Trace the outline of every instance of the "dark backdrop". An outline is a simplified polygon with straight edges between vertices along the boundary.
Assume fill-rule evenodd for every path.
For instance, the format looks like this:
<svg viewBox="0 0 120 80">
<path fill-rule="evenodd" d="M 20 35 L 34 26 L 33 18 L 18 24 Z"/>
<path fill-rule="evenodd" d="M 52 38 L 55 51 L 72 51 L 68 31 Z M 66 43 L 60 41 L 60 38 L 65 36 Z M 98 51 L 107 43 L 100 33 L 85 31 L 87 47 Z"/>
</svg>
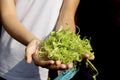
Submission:
<svg viewBox="0 0 120 80">
<path fill-rule="evenodd" d="M 119 66 L 118 68 L 119 60 L 119 56 L 118 56 L 120 52 L 119 53 L 120 38 L 119 40 L 120 34 L 120 0 L 81 0 L 81 2 L 78 8 L 77 16 L 78 15 L 77 21 L 77 25 L 80 27 L 81 31 L 80 33 L 82 36 L 86 36 L 91 37 L 91 44 L 94 50 L 95 54 L 95 59 L 96 60 L 92 61 L 95 66 L 98 70 L 99 72 L 99 76 L 98 74 L 97 80 L 117 80 L 119 79 L 119 75 L 116 73 L 119 73 Z"/>
</svg>

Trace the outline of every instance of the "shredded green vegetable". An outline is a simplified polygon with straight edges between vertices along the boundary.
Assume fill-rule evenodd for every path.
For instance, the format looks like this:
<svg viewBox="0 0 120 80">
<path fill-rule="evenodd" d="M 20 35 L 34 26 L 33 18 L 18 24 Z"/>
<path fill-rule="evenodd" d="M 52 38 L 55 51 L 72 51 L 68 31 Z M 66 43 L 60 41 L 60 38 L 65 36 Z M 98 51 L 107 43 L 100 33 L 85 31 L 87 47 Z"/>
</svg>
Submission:
<svg viewBox="0 0 120 80">
<path fill-rule="evenodd" d="M 82 60 L 82 55 L 85 54 L 85 53 L 90 55 L 90 56 L 94 55 L 93 49 L 92 48 L 90 44 L 90 40 L 85 37 L 82 40 L 81 37 L 79 34 L 72 33 L 69 28 L 67 29 L 63 29 L 62 25 L 58 31 L 52 31 L 47 39 L 43 42 L 42 43 L 41 48 L 40 46 L 39 52 L 40 56 L 47 57 L 48 60 L 56 60 L 54 61 L 58 60 L 65 64 L 68 64 L 74 62 L 81 62 Z"/>
</svg>

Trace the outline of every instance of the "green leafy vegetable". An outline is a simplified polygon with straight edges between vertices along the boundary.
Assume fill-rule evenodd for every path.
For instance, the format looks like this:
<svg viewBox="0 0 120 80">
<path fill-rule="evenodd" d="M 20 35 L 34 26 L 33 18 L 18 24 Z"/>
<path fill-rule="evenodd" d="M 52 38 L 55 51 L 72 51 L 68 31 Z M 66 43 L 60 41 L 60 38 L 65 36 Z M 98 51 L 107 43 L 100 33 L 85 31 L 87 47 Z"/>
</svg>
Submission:
<svg viewBox="0 0 120 80">
<path fill-rule="evenodd" d="M 46 40 L 47 41 L 42 42 L 42 44 L 39 50 L 39 54 L 44 57 L 47 57 L 48 60 L 60 60 L 62 63 L 67 64 L 74 62 L 81 62 L 82 60 L 82 55 L 86 53 L 90 55 L 90 56 L 94 55 L 94 53 L 90 44 L 90 40 L 88 40 L 85 36 L 82 40 L 79 34 L 72 33 L 70 30 L 71 29 L 66 29 L 66 30 L 62 28 L 62 25 L 61 28 L 57 31 L 52 31 L 49 36 Z"/>
</svg>

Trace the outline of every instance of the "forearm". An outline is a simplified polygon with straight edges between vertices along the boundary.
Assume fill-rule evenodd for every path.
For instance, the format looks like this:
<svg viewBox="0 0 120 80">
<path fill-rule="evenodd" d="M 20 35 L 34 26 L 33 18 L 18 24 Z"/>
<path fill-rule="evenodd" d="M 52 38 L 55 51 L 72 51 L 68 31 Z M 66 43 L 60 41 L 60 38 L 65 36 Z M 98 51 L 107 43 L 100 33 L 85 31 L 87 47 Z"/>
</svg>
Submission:
<svg viewBox="0 0 120 80">
<path fill-rule="evenodd" d="M 37 39 L 34 35 L 25 28 L 24 25 L 19 22 L 18 19 L 13 16 L 8 16 L 10 15 L 7 16 L 2 18 L 3 24 L 5 29 L 11 36 L 12 37 L 24 45 L 26 45 L 31 41 L 34 39 Z M 11 20 L 10 21 L 10 19 L 11 19 Z"/>
<path fill-rule="evenodd" d="M 68 29 L 66 28 L 70 27 L 70 30 L 75 33 L 76 31 L 75 17 L 75 14 L 78 6 L 80 2 L 80 0 L 63 0 L 63 4 L 61 8 L 60 14 L 56 25 L 56 27 L 57 25 L 56 30 L 58 30 L 60 26 L 63 26 L 64 29 Z M 66 24 L 66 23 L 69 25 L 68 27 Z"/>
<path fill-rule="evenodd" d="M 15 6 L 14 0 L 0 0 L 0 10 L 1 14 L 2 24 L 3 24 L 6 31 L 15 39 L 24 45 L 27 45 L 31 40 L 36 39 L 37 39 L 33 34 L 26 29 L 22 23 L 21 24 L 17 17 Z"/>
</svg>

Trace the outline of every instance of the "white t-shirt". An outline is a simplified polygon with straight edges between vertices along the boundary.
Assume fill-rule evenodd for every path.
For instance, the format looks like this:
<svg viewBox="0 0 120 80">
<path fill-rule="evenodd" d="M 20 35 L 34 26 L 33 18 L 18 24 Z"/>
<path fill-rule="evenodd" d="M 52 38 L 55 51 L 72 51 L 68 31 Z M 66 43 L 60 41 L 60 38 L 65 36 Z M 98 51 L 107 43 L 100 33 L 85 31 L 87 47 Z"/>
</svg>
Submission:
<svg viewBox="0 0 120 80">
<path fill-rule="evenodd" d="M 25 46 L 18 42 L 9 35 L 3 28 L 2 31 L 2 33 L 0 39 L 0 76 L 8 80 L 40 80 L 41 77 L 41 80 L 47 80 L 48 75 L 48 71 L 47 69 L 35 66 L 34 63 L 28 64 L 26 62 L 24 58 L 25 48 Z M 29 30 L 40 39 L 43 40 L 44 40 L 55 27 L 55 25 L 59 15 L 60 9 L 62 5 L 63 0 L 15 0 L 16 9 L 18 18 L 19 18 L 20 22 L 22 22 L 28 30 Z"/>
</svg>

